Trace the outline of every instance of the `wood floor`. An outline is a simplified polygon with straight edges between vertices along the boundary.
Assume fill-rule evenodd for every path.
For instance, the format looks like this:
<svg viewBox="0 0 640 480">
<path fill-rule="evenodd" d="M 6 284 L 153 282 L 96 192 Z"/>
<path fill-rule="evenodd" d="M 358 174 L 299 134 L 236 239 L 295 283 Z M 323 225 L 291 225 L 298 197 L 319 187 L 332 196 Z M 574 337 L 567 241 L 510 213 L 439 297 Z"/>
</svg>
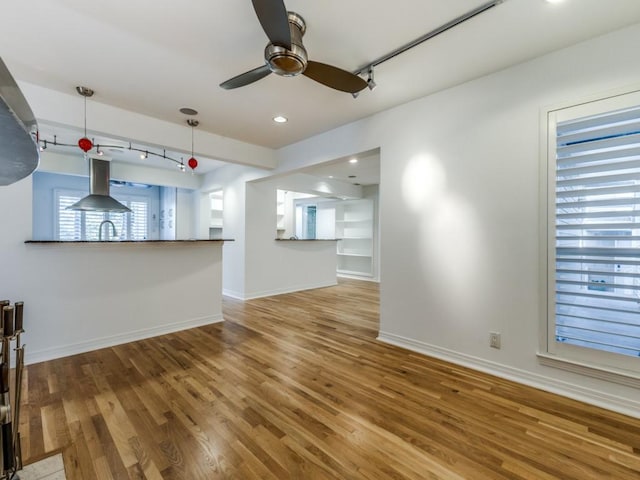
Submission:
<svg viewBox="0 0 640 480">
<path fill-rule="evenodd" d="M 345 280 L 339 286 L 245 302 L 225 300 L 223 323 L 30 366 L 25 375 L 24 407 L 21 422 L 25 460 L 34 459 L 61 448 L 69 479 L 270 479 L 274 480 L 357 479 L 618 479 L 640 479 L 640 421 L 432 359 L 377 342 L 378 291 L 375 283 Z"/>
</svg>

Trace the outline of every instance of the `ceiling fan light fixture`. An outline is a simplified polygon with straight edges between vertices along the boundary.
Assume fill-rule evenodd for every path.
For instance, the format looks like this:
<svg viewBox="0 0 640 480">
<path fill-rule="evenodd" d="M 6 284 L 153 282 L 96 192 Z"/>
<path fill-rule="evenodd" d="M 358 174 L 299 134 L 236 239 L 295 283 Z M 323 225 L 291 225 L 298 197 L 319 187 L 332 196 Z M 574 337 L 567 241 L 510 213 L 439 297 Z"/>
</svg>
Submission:
<svg viewBox="0 0 640 480">
<path fill-rule="evenodd" d="M 248 85 L 261 79 L 272 73 L 282 76 L 290 77 L 302 74 L 307 77 L 330 88 L 349 93 L 359 92 L 368 86 L 366 81 L 354 73 L 326 64 L 309 60 L 302 39 L 306 31 L 306 24 L 304 20 L 299 14 L 286 10 L 283 0 L 252 0 L 253 6 L 259 21 L 269 40 L 264 52 L 264 64 L 260 66 L 221 83 L 220 87 L 226 89 L 232 89 Z"/>
<path fill-rule="evenodd" d="M 287 77 L 296 76 L 304 72 L 306 68 L 308 60 L 307 52 L 302 43 L 302 37 L 306 30 L 306 25 L 304 19 L 298 14 L 294 12 L 287 12 L 287 19 L 289 24 L 291 36 L 291 48 L 289 49 L 284 46 L 271 42 L 265 47 L 265 60 L 271 71 L 279 75 Z"/>
<path fill-rule="evenodd" d="M 302 73 L 306 69 L 307 63 L 307 54 L 305 49 L 297 45 L 292 45 L 291 51 L 277 45 L 269 44 L 265 49 L 265 60 L 270 70 L 279 75 L 287 77 L 296 76 Z"/>
</svg>

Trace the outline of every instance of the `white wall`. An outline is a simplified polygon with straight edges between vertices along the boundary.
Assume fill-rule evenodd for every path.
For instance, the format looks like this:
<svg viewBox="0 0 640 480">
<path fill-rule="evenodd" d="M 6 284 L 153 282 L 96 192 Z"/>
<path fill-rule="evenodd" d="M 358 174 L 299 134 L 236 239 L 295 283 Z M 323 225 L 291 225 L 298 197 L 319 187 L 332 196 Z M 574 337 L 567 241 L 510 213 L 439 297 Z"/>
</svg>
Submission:
<svg viewBox="0 0 640 480">
<path fill-rule="evenodd" d="M 307 289 L 327 286 L 336 284 L 336 245 L 334 241 L 276 241 L 276 182 L 251 182 L 246 185 L 246 241 L 245 288 L 243 298 L 247 299 Z"/>
<path fill-rule="evenodd" d="M 335 217 L 335 202 L 317 202 L 316 219 L 316 238 L 322 239 L 323 238 L 336 238 L 335 227 L 336 218 Z"/>
<path fill-rule="evenodd" d="M 380 208 L 379 207 L 379 185 L 371 185 L 363 187 L 363 198 L 369 199 L 373 201 L 373 236 L 372 281 L 380 281 L 381 277 L 379 263 L 380 265 L 380 254 L 381 250 L 380 245 L 381 244 L 379 230 L 380 226 L 379 215 Z"/>
<path fill-rule="evenodd" d="M 11 300 L 25 300 L 25 322 L 27 350 L 27 363 L 51 359 L 179 330 L 221 321 L 222 245 L 215 243 L 111 243 L 25 245 L 21 266 L 27 281 L 18 297 Z"/>
<path fill-rule="evenodd" d="M 194 224 L 195 217 L 193 212 L 194 204 L 194 192 L 186 189 L 178 188 L 176 194 L 176 239 L 180 240 L 197 238 L 197 230 Z M 205 239 L 209 236 L 198 238 Z"/>
<path fill-rule="evenodd" d="M 199 202 L 200 211 L 198 215 L 199 221 L 198 231 L 202 238 L 208 238 L 209 212 L 210 206 L 209 193 L 215 190 L 223 189 L 223 215 L 224 237 L 235 241 L 225 243 L 223 255 L 223 294 L 237 298 L 244 298 L 245 286 L 245 253 L 246 245 L 245 194 L 247 182 L 266 175 L 267 171 L 259 169 L 234 165 L 229 165 L 218 169 L 206 175 L 203 181 Z M 275 197 L 273 203 L 275 210 Z"/>
<path fill-rule="evenodd" d="M 381 146 L 380 218 L 381 228 L 381 338 L 401 345 L 640 417 L 640 404 L 636 389 L 540 365 L 536 358 L 541 310 L 539 282 L 543 260 L 539 254 L 539 216 L 540 110 L 545 106 L 640 82 L 640 63 L 635 60 L 640 39 L 639 24 L 412 102 L 279 150 L 279 171 L 298 168 Z M 502 350 L 488 348 L 488 331 L 502 332 Z"/>
</svg>

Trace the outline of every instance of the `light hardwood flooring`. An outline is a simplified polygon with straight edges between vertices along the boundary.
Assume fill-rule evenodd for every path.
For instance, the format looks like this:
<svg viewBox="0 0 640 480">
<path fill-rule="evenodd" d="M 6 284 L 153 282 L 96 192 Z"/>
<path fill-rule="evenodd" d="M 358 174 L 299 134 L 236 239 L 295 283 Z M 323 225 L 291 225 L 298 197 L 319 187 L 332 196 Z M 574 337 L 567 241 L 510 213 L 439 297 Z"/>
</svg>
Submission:
<svg viewBox="0 0 640 480">
<path fill-rule="evenodd" d="M 224 299 L 224 323 L 213 325 L 29 366 L 25 375 L 24 407 L 21 422 L 25 462 L 62 448 L 68 479 L 239 479 L 305 480 L 362 479 L 563 479 L 640 479 L 640 421 L 390 346 L 376 341 L 379 309 L 377 284 L 345 280 L 333 287 L 243 302 Z"/>
</svg>

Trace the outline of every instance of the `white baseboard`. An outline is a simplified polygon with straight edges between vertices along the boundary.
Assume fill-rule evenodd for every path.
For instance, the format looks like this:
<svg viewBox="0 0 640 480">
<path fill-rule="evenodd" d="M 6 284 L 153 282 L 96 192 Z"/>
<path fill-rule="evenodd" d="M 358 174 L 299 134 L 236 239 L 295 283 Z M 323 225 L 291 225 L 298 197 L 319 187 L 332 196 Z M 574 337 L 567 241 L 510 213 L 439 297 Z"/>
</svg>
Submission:
<svg viewBox="0 0 640 480">
<path fill-rule="evenodd" d="M 165 334 L 220 322 L 224 320 L 222 314 L 209 316 L 152 327 L 99 338 L 62 346 L 58 346 L 37 351 L 33 351 L 25 350 L 25 364 L 31 364 L 51 360 L 121 344 Z"/>
<path fill-rule="evenodd" d="M 222 291 L 222 295 L 225 296 L 239 300 L 245 300 L 244 296 L 242 292 L 238 292 L 231 290 L 223 289 Z"/>
<path fill-rule="evenodd" d="M 542 390 L 557 394 L 603 408 L 634 417 L 640 418 L 640 401 L 635 401 L 558 380 L 476 357 L 386 332 L 380 332 L 378 337 L 379 341 L 476 370 Z"/>
<path fill-rule="evenodd" d="M 323 283 L 309 284 L 293 286 L 277 289 L 246 294 L 243 300 L 248 300 L 295 292 L 319 288 L 323 288 L 337 285 L 337 280 L 332 280 L 334 281 Z"/>
<path fill-rule="evenodd" d="M 350 279 L 366 281 L 377 283 L 380 283 L 380 280 L 377 278 L 364 276 L 352 275 L 339 273 L 338 272 L 337 277 Z"/>
</svg>

